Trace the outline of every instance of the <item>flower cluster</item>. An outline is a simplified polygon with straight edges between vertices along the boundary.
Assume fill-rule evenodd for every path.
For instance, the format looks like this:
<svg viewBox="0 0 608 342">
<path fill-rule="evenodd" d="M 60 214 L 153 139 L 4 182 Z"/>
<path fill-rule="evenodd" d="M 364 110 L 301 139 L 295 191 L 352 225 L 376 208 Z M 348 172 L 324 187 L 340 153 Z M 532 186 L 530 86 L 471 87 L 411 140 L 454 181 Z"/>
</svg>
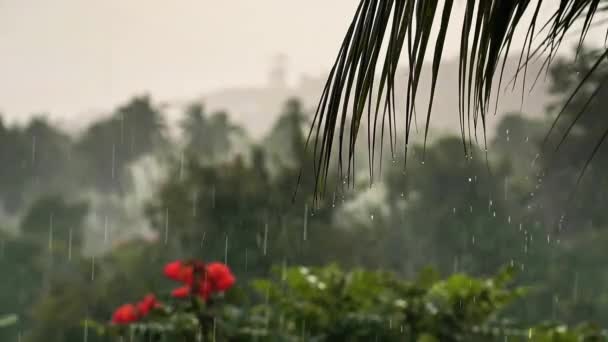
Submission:
<svg viewBox="0 0 608 342">
<path fill-rule="evenodd" d="M 164 271 L 165 276 L 173 280 L 180 282 L 184 285 L 177 288 L 172 291 L 171 295 L 176 298 L 185 298 L 191 295 L 196 295 L 205 300 L 209 298 L 211 294 L 224 292 L 233 286 L 236 280 L 234 276 L 226 265 L 222 263 L 216 262 L 205 264 L 199 261 L 192 261 L 188 262 L 182 261 L 176 261 L 170 263 L 165 266 Z"/>
<path fill-rule="evenodd" d="M 154 294 L 147 294 L 140 302 L 133 304 L 129 303 L 121 306 L 115 311 L 112 317 L 112 323 L 122 325 L 131 323 L 136 321 L 148 315 L 150 311 L 161 306 L 157 300 Z"/>
<path fill-rule="evenodd" d="M 164 275 L 170 279 L 177 281 L 184 285 L 173 290 L 170 294 L 175 298 L 185 298 L 195 294 L 206 301 L 214 293 L 220 293 L 226 291 L 234 285 L 236 279 L 228 267 L 224 263 L 214 262 L 206 264 L 200 261 L 182 261 L 178 260 L 167 264 L 164 269 Z M 137 321 L 145 317 L 154 309 L 161 307 L 154 294 L 147 294 L 140 302 L 124 304 L 117 309 L 112 316 L 112 323 L 119 325 L 126 325 Z"/>
</svg>

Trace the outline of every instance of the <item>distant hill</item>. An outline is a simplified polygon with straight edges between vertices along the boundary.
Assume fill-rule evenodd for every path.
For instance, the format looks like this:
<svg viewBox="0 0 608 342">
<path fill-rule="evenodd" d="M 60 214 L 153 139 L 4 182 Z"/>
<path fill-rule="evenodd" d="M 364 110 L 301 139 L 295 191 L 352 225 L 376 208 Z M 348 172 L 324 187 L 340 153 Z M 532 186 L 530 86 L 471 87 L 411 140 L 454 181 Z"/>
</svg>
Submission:
<svg viewBox="0 0 608 342">
<path fill-rule="evenodd" d="M 227 110 L 235 122 L 244 125 L 254 138 L 259 138 L 267 132 L 279 114 L 286 99 L 294 96 L 301 99 L 306 108 L 314 110 L 326 80 L 325 76 L 316 78 L 303 76 L 295 86 L 271 85 L 259 87 L 228 88 L 203 94 L 200 99 L 209 110 Z M 460 128 L 457 111 L 458 105 L 458 60 L 452 59 L 444 62 L 441 66 L 436 92 L 430 128 L 435 132 L 450 132 L 459 134 Z M 498 117 L 491 117 L 488 121 L 488 131 L 492 136 L 494 128 L 502 113 L 522 110 L 527 115 L 542 117 L 545 111 L 545 107 L 550 99 L 544 79 L 542 74 L 536 86 L 531 92 L 526 91 L 523 104 L 521 100 L 521 79 L 513 92 L 510 88 L 506 91 L 501 91 L 499 95 Z M 423 129 L 427 109 L 431 79 L 431 66 L 426 64 L 419 88 L 419 96 L 417 105 L 418 121 L 418 129 Z M 403 104 L 404 99 L 407 71 L 403 66 L 397 75 L 397 103 Z M 519 56 L 509 57 L 505 70 L 502 88 L 504 90 L 515 72 Z M 529 89 L 537 75 L 540 64 L 529 66 L 526 87 Z M 402 114 L 404 106 L 400 105 L 397 109 Z"/>
</svg>

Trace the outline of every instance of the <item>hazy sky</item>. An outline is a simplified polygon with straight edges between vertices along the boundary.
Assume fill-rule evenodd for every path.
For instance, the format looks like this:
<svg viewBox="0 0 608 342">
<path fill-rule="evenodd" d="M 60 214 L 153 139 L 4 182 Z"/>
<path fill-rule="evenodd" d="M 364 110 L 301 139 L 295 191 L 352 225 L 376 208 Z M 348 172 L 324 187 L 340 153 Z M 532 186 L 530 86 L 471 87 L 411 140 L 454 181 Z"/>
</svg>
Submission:
<svg viewBox="0 0 608 342">
<path fill-rule="evenodd" d="M 0 111 L 11 120 L 23 118 L 36 112 L 46 112 L 64 122 L 76 122 L 97 113 L 112 109 L 136 93 L 149 92 L 156 100 L 191 99 L 208 90 L 247 84 L 264 84 L 275 54 L 283 52 L 289 56 L 289 69 L 296 78 L 299 73 L 318 75 L 329 69 L 356 6 L 358 0 L 104 0 L 0 0 Z M 458 39 L 448 39 L 447 55 L 456 53 Z"/>
<path fill-rule="evenodd" d="M 77 121 L 76 115 L 112 108 L 137 92 L 149 91 L 156 99 L 192 98 L 207 90 L 243 84 L 261 84 L 265 81 L 274 56 L 279 52 L 288 53 L 290 70 L 317 75 L 329 68 L 356 5 L 357 0 L 233 0 L 227 1 L 201 0 L 0 0 L 0 111 L 8 118 L 22 117 L 33 112 L 48 111 L 54 116 Z"/>
</svg>

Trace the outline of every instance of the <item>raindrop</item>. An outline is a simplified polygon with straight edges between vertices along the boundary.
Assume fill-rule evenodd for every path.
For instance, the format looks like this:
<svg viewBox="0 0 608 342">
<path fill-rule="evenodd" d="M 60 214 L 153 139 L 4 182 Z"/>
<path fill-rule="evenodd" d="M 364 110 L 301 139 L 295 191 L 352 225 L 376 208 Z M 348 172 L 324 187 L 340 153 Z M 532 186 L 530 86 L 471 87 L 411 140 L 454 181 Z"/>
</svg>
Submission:
<svg viewBox="0 0 608 342">
<path fill-rule="evenodd" d="M 32 139 L 32 163 L 34 163 L 36 155 L 36 136 L 33 136 Z"/>
<path fill-rule="evenodd" d="M 306 241 L 307 239 L 307 234 L 308 216 L 308 206 L 309 205 L 305 204 L 304 212 L 304 216 L 303 233 L 303 240 Z"/>
<path fill-rule="evenodd" d="M 264 229 L 264 233 L 263 250 L 263 255 L 265 256 L 267 255 L 267 251 L 268 235 L 268 223 L 266 223 Z"/>
<path fill-rule="evenodd" d="M 287 263 L 285 259 L 283 259 L 282 264 L 281 280 L 284 282 L 285 280 L 286 282 L 287 272 Z"/>
<path fill-rule="evenodd" d="M 69 229 L 68 246 L 68 260 L 71 260 L 72 254 L 72 249 L 73 233 L 73 229 L 71 228 Z"/>
<path fill-rule="evenodd" d="M 534 158 L 531 164 L 531 167 L 535 167 L 533 166 L 535 165 L 537 158 L 538 160 L 539 154 L 537 153 Z"/>
<path fill-rule="evenodd" d="M 112 152 L 111 169 L 111 179 L 114 179 L 115 175 L 115 170 L 116 156 L 115 145 L 113 142 L 112 148 Z"/>
<path fill-rule="evenodd" d="M 84 324 L 83 330 L 84 328 L 83 335 L 83 342 L 87 342 L 88 340 L 88 321 L 89 320 L 85 319 Z"/>
<path fill-rule="evenodd" d="M 179 180 L 181 181 L 183 180 L 184 170 L 184 164 L 185 156 L 184 158 L 184 154 L 183 150 L 180 154 L 180 158 L 179 175 Z"/>
<path fill-rule="evenodd" d="M 468 179 L 469 184 L 470 183 L 472 182 L 472 178 L 470 176 Z"/>
<path fill-rule="evenodd" d="M 194 194 L 192 210 L 192 213 L 193 217 L 196 217 L 197 213 L 198 197 L 199 196 L 198 191 L 195 191 Z"/>
<path fill-rule="evenodd" d="M 104 216 L 104 244 L 108 242 L 108 220 L 107 216 L 108 215 Z"/>
<path fill-rule="evenodd" d="M 165 211 L 165 217 L 164 242 L 166 244 L 168 243 L 169 227 L 169 211 L 168 206 Z"/>
<path fill-rule="evenodd" d="M 579 283 L 579 276 L 578 272 L 575 272 L 574 278 L 573 295 L 573 300 L 576 304 L 578 301 Z"/>
<path fill-rule="evenodd" d="M 203 247 L 206 235 L 206 233 L 204 230 L 203 233 L 201 241 L 201 247 Z"/>
<path fill-rule="evenodd" d="M 228 264 L 228 236 L 226 233 L 225 242 L 225 249 L 224 262 L 227 266 Z"/>
<path fill-rule="evenodd" d="M 371 213 L 370 218 L 373 222 L 374 218 L 374 215 L 372 214 Z"/>
<path fill-rule="evenodd" d="M 95 276 L 95 258 L 93 255 L 91 258 L 91 281 L 93 281 Z"/>
<path fill-rule="evenodd" d="M 212 199 L 212 208 L 215 209 L 216 201 L 216 189 L 214 184 L 212 187 L 212 195 L 211 193 Z"/>
<path fill-rule="evenodd" d="M 50 251 L 52 252 L 53 248 L 53 236 L 54 232 L 53 219 L 53 214 L 51 213 L 49 221 L 49 238 L 48 242 L 49 250 Z"/>
</svg>

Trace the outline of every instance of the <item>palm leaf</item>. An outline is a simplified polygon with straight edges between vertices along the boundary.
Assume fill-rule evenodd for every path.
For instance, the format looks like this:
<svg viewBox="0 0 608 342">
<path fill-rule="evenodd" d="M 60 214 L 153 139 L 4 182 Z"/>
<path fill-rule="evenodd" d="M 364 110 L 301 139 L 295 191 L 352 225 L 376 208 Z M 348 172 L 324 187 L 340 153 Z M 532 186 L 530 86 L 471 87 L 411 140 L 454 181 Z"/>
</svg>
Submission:
<svg viewBox="0 0 608 342">
<path fill-rule="evenodd" d="M 608 7 L 602 0 L 531 0 L 464 0 L 455 3 L 465 6 L 454 6 L 454 0 L 361 0 L 343 42 L 320 99 L 309 135 L 308 143 L 313 144 L 315 162 L 316 194 L 322 194 L 337 142 L 338 176 L 350 185 L 353 181 L 355 148 L 363 120 L 367 119 L 367 142 L 369 153 L 369 173 L 373 182 L 377 145 L 382 160 L 382 142 L 387 121 L 392 155 L 396 149 L 397 122 L 401 119 L 405 127 L 405 155 L 410 138 L 412 122 L 416 113 L 416 101 L 424 63 L 429 54 L 429 44 L 433 44 L 430 93 L 425 125 L 425 143 L 428 134 L 436 88 L 447 33 L 452 16 L 462 16 L 459 59 L 458 86 L 459 104 L 457 110 L 463 142 L 478 138 L 477 133 L 480 125 L 485 145 L 486 122 L 491 97 L 495 95 L 495 82 L 500 90 L 507 55 L 514 48 L 521 50 L 517 70 L 512 82 L 514 87 L 518 77 L 522 77 L 522 88 L 526 87 L 528 64 L 535 59 L 544 58 L 543 68 L 549 68 L 567 34 L 578 31 L 578 44 L 581 48 L 591 28 L 604 23 L 603 18 L 597 19 L 599 13 L 605 13 Z M 395 108 L 395 75 L 403 53 L 407 56 L 409 74 L 407 78 L 405 97 L 405 118 L 397 118 Z M 526 33 L 522 46 L 514 47 L 513 39 L 518 32 Z M 552 11 L 550 16 L 538 29 L 539 13 Z M 607 57 L 608 50 L 597 59 L 597 66 Z M 581 80 L 582 85 L 597 68 L 594 68 Z M 532 19 L 523 20 L 529 12 Z M 494 112 L 499 104 L 497 97 Z M 469 148 L 464 144 L 465 155 Z"/>
</svg>

